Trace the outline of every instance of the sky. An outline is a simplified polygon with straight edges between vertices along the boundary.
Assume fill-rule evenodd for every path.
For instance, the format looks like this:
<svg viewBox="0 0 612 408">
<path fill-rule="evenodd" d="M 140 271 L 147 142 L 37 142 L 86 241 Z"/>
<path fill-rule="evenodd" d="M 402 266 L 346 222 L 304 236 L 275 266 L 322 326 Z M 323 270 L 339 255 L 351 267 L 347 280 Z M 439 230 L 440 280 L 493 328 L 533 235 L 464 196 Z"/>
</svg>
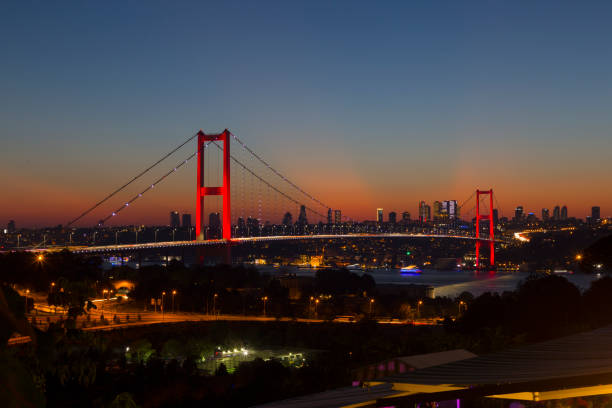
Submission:
<svg viewBox="0 0 612 408">
<path fill-rule="evenodd" d="M 157 1 L 53 2 L 5 1 L 0 8 L 0 225 L 13 218 L 19 226 L 63 225 L 197 131 L 218 132 L 227 127 L 275 167 L 308 192 L 354 219 L 373 219 L 377 206 L 389 211 L 417 213 L 417 202 L 454 199 L 462 202 L 476 190 L 493 188 L 503 215 L 511 216 L 517 204 L 539 214 L 541 208 L 567 204 L 570 216 L 585 217 L 593 205 L 600 205 L 604 216 L 612 215 L 612 191 L 610 187 L 612 138 L 612 2 L 521 1 L 419 1 L 409 2 L 333 1 L 179 2 Z M 167 224 L 169 210 L 195 213 L 195 167 L 191 162 L 116 219 L 115 224 Z M 80 222 L 91 226 L 125 199 L 124 195 Z M 195 150 L 194 142 L 182 154 Z M 182 156 L 168 162 L 165 171 Z"/>
</svg>

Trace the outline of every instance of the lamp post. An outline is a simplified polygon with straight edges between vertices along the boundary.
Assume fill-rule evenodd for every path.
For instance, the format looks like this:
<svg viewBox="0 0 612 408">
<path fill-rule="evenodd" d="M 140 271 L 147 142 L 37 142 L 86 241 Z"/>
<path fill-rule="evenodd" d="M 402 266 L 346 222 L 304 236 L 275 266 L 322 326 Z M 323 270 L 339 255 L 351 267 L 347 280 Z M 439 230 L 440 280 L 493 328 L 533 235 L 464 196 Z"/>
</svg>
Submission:
<svg viewBox="0 0 612 408">
<path fill-rule="evenodd" d="M 172 241 L 175 241 L 175 234 L 176 228 L 173 228 L 172 233 Z"/>
<path fill-rule="evenodd" d="M 219 295 L 215 293 L 213 297 L 213 315 L 217 316 L 216 315 L 216 301 L 218 296 Z"/>
<path fill-rule="evenodd" d="M 309 315 L 312 316 L 312 304 L 314 300 L 314 297 L 312 296 L 310 296 L 309 303 Z"/>
<path fill-rule="evenodd" d="M 315 317 L 318 317 L 318 313 L 317 309 L 318 309 L 317 307 L 320 301 L 318 298 L 316 299 L 315 300 Z"/>
<path fill-rule="evenodd" d="M 178 291 L 174 290 L 172 292 L 172 311 L 174 314 L 175 310 L 175 304 L 174 302 L 175 296 L 177 292 Z"/>
<path fill-rule="evenodd" d="M 157 237 L 158 229 L 155 229 L 154 232 L 154 242 L 157 242 Z"/>
<path fill-rule="evenodd" d="M 372 306 L 375 301 L 373 298 L 370 298 L 369 305 L 369 314 L 371 317 L 372 313 Z"/>
<path fill-rule="evenodd" d="M 21 234 L 18 234 L 17 237 L 17 248 L 20 248 L 20 242 Z"/>
<path fill-rule="evenodd" d="M 115 245 L 119 244 L 118 243 L 118 235 L 119 231 L 115 231 Z"/>
<path fill-rule="evenodd" d="M 422 299 L 421 301 L 420 299 L 417 304 L 417 317 L 420 318 L 420 307 L 423 303 Z"/>
<path fill-rule="evenodd" d="M 28 296 L 30 292 L 30 291 L 28 288 L 25 293 L 26 293 L 25 300 L 25 312 L 27 315 L 28 309 Z"/>
<path fill-rule="evenodd" d="M 162 320 L 164 320 L 164 298 L 166 293 L 164 290 L 162 293 L 161 307 L 162 315 Z"/>
<path fill-rule="evenodd" d="M 464 312 L 467 308 L 467 304 L 462 299 L 459 303 L 459 315 L 461 315 L 462 307 L 463 307 Z"/>
<path fill-rule="evenodd" d="M 265 296 L 262 298 L 263 302 L 263 314 L 265 318 L 266 315 L 266 303 L 268 300 L 268 296 Z"/>
</svg>

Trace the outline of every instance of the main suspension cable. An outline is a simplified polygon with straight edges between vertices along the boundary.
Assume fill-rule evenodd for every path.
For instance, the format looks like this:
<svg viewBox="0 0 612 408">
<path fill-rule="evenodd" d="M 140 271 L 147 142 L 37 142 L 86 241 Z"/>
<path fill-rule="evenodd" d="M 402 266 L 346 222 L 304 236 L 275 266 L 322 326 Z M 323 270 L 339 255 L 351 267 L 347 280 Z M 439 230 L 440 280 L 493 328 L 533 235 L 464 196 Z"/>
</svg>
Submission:
<svg viewBox="0 0 612 408">
<path fill-rule="evenodd" d="M 100 224 L 104 224 L 106 221 L 115 216 L 121 211 L 127 207 L 136 200 L 152 189 L 158 184 L 170 175 L 175 172 L 184 165 L 196 155 L 198 152 L 197 150 L 189 156 L 183 161 L 179 163 L 172 169 L 160 177 L 149 186 L 145 189 L 133 197 L 128 201 L 105 218 L 100 221 Z M 206 147 L 212 142 L 207 142 L 202 146 L 202 150 L 206 149 Z"/>
<path fill-rule="evenodd" d="M 246 150 L 276 175 L 306 196 L 320 205 L 326 208 L 331 208 L 305 191 L 288 179 L 275 169 L 252 150 L 241 140 L 237 136 L 230 132 L 230 135 Z"/>
<path fill-rule="evenodd" d="M 80 215 L 66 224 L 66 227 L 68 227 L 82 218 L 98 207 L 105 202 L 128 186 L 141 177 L 173 154 L 185 145 L 194 139 L 198 135 L 196 133 L 154 163 L 134 177 L 122 186 L 118 188 L 91 207 L 89 208 Z"/>
<path fill-rule="evenodd" d="M 262 182 L 271 188 L 291 201 L 299 205 L 303 205 L 302 203 L 286 194 L 271 184 L 255 173 L 239 161 L 232 155 L 230 155 L 231 159 L 245 170 Z M 305 208 L 314 213 L 320 216 L 323 216 L 320 213 L 304 205 Z M 219 149 L 223 149 L 216 144 L 213 144 Z"/>
</svg>

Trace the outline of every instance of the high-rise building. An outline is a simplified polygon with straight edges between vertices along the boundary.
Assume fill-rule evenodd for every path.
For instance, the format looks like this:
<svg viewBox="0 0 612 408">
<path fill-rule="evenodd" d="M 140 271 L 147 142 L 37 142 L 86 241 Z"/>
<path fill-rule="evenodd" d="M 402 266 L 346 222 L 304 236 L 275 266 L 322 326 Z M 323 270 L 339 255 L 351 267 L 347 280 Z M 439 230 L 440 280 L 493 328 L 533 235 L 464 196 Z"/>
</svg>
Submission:
<svg viewBox="0 0 612 408">
<path fill-rule="evenodd" d="M 179 228 L 180 226 L 180 216 L 178 211 L 171 211 L 170 214 L 170 227 L 173 228 Z"/>
<path fill-rule="evenodd" d="M 189 228 L 192 226 L 191 219 L 191 214 L 188 214 L 186 213 L 182 215 L 182 227 L 185 228 Z"/>
<path fill-rule="evenodd" d="M 249 234 L 252 235 L 258 235 L 259 233 L 259 221 L 257 218 L 251 217 L 247 217 L 247 221 L 246 222 Z"/>
<path fill-rule="evenodd" d="M 553 219 L 554 221 L 558 221 L 561 219 L 560 212 L 560 208 L 558 205 L 554 207 L 553 212 Z"/>
<path fill-rule="evenodd" d="M 597 222 L 602 219 L 601 218 L 600 211 L 600 207 L 598 206 L 593 206 L 591 210 L 591 218 L 592 222 Z M 14 228 L 14 223 L 13 226 Z"/>
<path fill-rule="evenodd" d="M 442 204 L 442 211 L 446 213 L 449 219 L 452 220 L 456 219 L 458 216 L 458 210 L 457 201 L 455 200 L 447 200 L 449 201 L 444 201 Z"/>
<path fill-rule="evenodd" d="M 388 217 L 389 223 L 394 224 L 397 222 L 397 216 L 396 212 L 389 212 Z"/>
<path fill-rule="evenodd" d="M 402 213 L 402 221 L 405 222 L 409 222 L 410 220 L 410 213 L 406 211 Z"/>
<path fill-rule="evenodd" d="M 515 221 L 520 221 L 522 220 L 524 215 L 524 211 L 523 206 L 517 206 L 515 210 Z"/>
<path fill-rule="evenodd" d="M 282 224 L 287 226 L 291 226 L 293 224 L 292 215 L 290 212 L 286 212 L 283 217 Z"/>
<path fill-rule="evenodd" d="M 442 202 L 438 201 L 434 201 L 433 205 L 432 206 L 432 212 L 433 220 L 436 221 L 440 221 L 443 217 L 442 212 L 443 214 L 443 207 Z"/>
<path fill-rule="evenodd" d="M 376 220 L 378 223 L 382 223 L 383 221 L 383 208 L 377 208 L 376 213 Z"/>
<path fill-rule="evenodd" d="M 341 224 L 342 222 L 341 210 L 334 210 L 334 224 Z"/>
<path fill-rule="evenodd" d="M 298 225 L 303 226 L 308 225 L 308 222 L 306 213 L 306 209 L 305 205 L 301 205 L 300 208 L 300 210 L 298 218 Z"/>
<path fill-rule="evenodd" d="M 328 225 L 332 224 L 332 209 L 330 208 L 328 208 L 327 217 L 327 223 Z"/>
<path fill-rule="evenodd" d="M 549 210 L 548 208 L 542 208 L 541 213 L 541 219 L 544 221 L 548 221 L 550 217 Z"/>
<path fill-rule="evenodd" d="M 498 224 L 499 218 L 499 214 L 498 209 L 493 209 L 493 224 L 494 226 Z"/>
<path fill-rule="evenodd" d="M 10 220 L 7 225 L 7 232 L 10 233 L 14 233 L 16 231 L 16 227 L 15 222 L 14 220 Z"/>
<path fill-rule="evenodd" d="M 221 222 L 220 213 L 218 212 L 214 212 L 209 214 L 209 232 L 208 237 L 209 239 L 214 238 L 220 238 L 221 236 Z"/>
<path fill-rule="evenodd" d="M 239 217 L 237 220 L 237 225 L 239 232 L 239 233 L 243 234 L 246 233 L 246 223 L 244 218 L 243 217 Z"/>
<path fill-rule="evenodd" d="M 567 206 L 564 205 L 561 209 L 561 220 L 567 220 L 568 218 L 568 213 Z"/>
<path fill-rule="evenodd" d="M 419 220 L 421 223 L 425 222 L 429 222 L 431 219 L 431 207 L 428 205 L 423 201 L 422 200 L 419 204 Z"/>
</svg>

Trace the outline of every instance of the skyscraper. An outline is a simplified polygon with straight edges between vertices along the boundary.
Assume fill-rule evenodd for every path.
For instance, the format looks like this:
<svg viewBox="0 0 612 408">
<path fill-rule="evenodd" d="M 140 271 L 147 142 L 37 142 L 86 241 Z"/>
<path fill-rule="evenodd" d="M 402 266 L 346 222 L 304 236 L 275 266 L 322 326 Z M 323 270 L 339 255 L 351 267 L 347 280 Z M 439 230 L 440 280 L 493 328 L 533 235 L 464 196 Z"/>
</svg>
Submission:
<svg viewBox="0 0 612 408">
<path fill-rule="evenodd" d="M 457 218 L 458 216 L 458 210 L 457 201 L 455 200 L 447 200 L 449 201 L 444 201 L 442 204 L 443 211 L 445 211 L 449 219 L 453 220 Z"/>
<path fill-rule="evenodd" d="M 421 223 L 430 221 L 431 217 L 431 207 L 428 205 L 423 201 L 422 200 L 419 204 L 419 220 Z"/>
<path fill-rule="evenodd" d="M 601 218 L 600 211 L 600 207 L 598 206 L 593 206 L 591 210 L 591 216 L 592 222 L 598 222 Z"/>
<path fill-rule="evenodd" d="M 332 224 L 332 209 L 330 208 L 328 208 L 327 217 L 327 223 L 328 225 Z"/>
<path fill-rule="evenodd" d="M 15 222 L 14 220 L 10 220 L 7 225 L 7 232 L 10 233 L 14 233 L 16 231 L 16 227 Z"/>
<path fill-rule="evenodd" d="M 389 212 L 388 219 L 389 219 L 389 223 L 394 224 L 397 222 L 397 217 L 396 212 Z"/>
<path fill-rule="evenodd" d="M 188 228 L 192 226 L 191 219 L 191 214 L 188 214 L 186 213 L 182 215 L 182 227 L 184 228 Z"/>
<path fill-rule="evenodd" d="M 498 224 L 499 218 L 499 214 L 498 209 L 493 209 L 493 224 L 494 226 Z"/>
<path fill-rule="evenodd" d="M 515 210 L 515 221 L 520 221 L 522 220 L 524 215 L 524 211 L 523 206 L 517 206 Z"/>
<path fill-rule="evenodd" d="M 341 224 L 342 222 L 341 210 L 334 210 L 334 224 Z"/>
<path fill-rule="evenodd" d="M 209 234 L 208 238 L 220 238 L 221 236 L 221 222 L 220 213 L 218 212 L 214 212 L 209 214 Z"/>
<path fill-rule="evenodd" d="M 298 225 L 303 226 L 308 225 L 308 221 L 307 218 L 305 205 L 301 205 L 300 208 L 300 210 L 298 218 Z"/>
<path fill-rule="evenodd" d="M 553 214 L 553 220 L 556 221 L 560 220 L 561 216 L 560 215 L 560 208 L 558 205 L 554 207 Z"/>
<path fill-rule="evenodd" d="M 441 202 L 439 201 L 434 201 L 433 205 L 432 206 L 432 214 L 434 221 L 440 221 L 442 218 L 443 207 Z"/>
<path fill-rule="evenodd" d="M 548 208 L 542 208 L 541 213 L 541 217 L 543 221 L 548 221 L 550 217 L 549 210 Z"/>
<path fill-rule="evenodd" d="M 383 221 L 383 208 L 377 208 L 376 213 L 376 220 L 378 223 L 382 223 Z"/>
<path fill-rule="evenodd" d="M 170 227 L 173 228 L 179 228 L 180 226 L 180 216 L 178 211 L 171 211 L 170 214 Z"/>
<path fill-rule="evenodd" d="M 561 220 L 567 220 L 568 218 L 568 211 L 567 206 L 564 205 L 561 209 Z"/>
<path fill-rule="evenodd" d="M 282 224 L 287 226 L 291 226 L 293 224 L 292 215 L 290 212 L 286 212 L 283 217 Z"/>
<path fill-rule="evenodd" d="M 410 221 L 410 213 L 406 211 L 405 210 L 402 214 L 402 221 L 406 223 Z"/>
</svg>

